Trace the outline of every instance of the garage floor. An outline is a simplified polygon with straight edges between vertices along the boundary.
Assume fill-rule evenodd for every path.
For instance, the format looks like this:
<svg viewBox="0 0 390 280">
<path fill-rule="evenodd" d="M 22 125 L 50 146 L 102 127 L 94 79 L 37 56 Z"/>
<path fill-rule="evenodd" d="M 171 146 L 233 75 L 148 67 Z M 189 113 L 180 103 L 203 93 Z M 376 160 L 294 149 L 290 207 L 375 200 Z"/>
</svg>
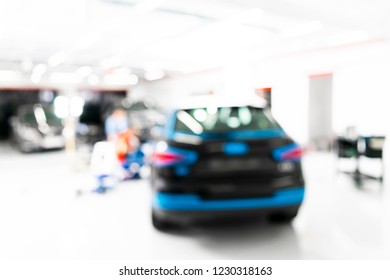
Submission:
<svg viewBox="0 0 390 280">
<path fill-rule="evenodd" d="M 304 161 L 307 184 L 307 191 L 304 204 L 298 216 L 292 224 L 271 224 L 264 222 L 245 224 L 195 228 L 173 233 L 162 233 L 153 229 L 150 220 L 150 194 L 147 180 L 122 182 L 117 189 L 104 195 L 88 194 L 77 196 L 76 191 L 89 185 L 93 182 L 87 172 L 75 172 L 70 169 L 64 151 L 58 151 L 27 155 L 22 155 L 4 143 L 0 145 L 0 258 L 5 259 L 335 259 L 375 259 L 390 258 L 390 199 L 385 187 L 376 181 L 366 180 L 359 188 L 347 175 L 336 172 L 336 165 L 341 166 L 331 154 L 309 153 Z M 367 168 L 375 168 L 375 163 L 367 162 Z M 345 162 L 343 168 L 351 168 Z"/>
</svg>

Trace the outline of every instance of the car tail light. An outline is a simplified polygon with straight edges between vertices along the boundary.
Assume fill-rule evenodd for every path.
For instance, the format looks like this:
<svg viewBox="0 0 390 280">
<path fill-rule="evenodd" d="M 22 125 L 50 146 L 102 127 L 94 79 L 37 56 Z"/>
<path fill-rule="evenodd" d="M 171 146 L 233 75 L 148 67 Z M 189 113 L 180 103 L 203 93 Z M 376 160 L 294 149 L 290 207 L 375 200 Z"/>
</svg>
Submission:
<svg viewBox="0 0 390 280">
<path fill-rule="evenodd" d="M 303 152 L 302 148 L 298 147 L 296 147 L 292 149 L 285 152 L 282 156 L 282 160 L 298 160 L 302 158 Z"/>
<path fill-rule="evenodd" d="M 198 154 L 194 151 L 170 146 L 165 142 L 159 142 L 156 147 L 154 154 L 153 152 L 152 161 L 153 165 L 162 167 L 173 166 L 190 165 L 196 162 L 198 158 Z"/>
<path fill-rule="evenodd" d="M 275 160 L 280 161 L 299 161 L 301 158 L 303 154 L 303 149 L 297 145 L 295 144 L 291 144 L 291 145 L 280 147 L 276 149 L 274 149 L 272 154 Z"/>
<path fill-rule="evenodd" d="M 184 156 L 179 154 L 167 151 L 163 152 L 155 152 L 153 155 L 153 162 L 158 165 L 171 165 L 176 164 L 182 162 L 185 158 Z"/>
</svg>

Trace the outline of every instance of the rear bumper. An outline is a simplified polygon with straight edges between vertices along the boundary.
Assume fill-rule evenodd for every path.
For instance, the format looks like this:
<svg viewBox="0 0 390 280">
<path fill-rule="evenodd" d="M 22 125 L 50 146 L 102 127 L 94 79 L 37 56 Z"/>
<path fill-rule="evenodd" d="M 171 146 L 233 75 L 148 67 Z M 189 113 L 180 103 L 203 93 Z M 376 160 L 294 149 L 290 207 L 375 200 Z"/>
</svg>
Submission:
<svg viewBox="0 0 390 280">
<path fill-rule="evenodd" d="M 291 206 L 298 206 L 302 203 L 304 196 L 304 187 L 299 187 L 295 188 L 276 191 L 273 196 L 267 197 L 246 198 L 232 199 L 205 200 L 195 194 L 179 194 L 165 193 L 157 192 L 153 201 L 153 208 L 158 211 L 179 212 L 192 212 L 215 211 L 256 210 L 281 208 Z"/>
</svg>

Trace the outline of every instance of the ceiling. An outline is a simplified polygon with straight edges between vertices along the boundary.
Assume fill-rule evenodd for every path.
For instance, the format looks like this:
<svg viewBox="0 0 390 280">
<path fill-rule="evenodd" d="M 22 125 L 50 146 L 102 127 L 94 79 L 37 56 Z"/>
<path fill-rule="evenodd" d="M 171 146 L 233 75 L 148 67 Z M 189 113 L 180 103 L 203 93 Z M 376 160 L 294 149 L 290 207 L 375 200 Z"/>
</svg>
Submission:
<svg viewBox="0 0 390 280">
<path fill-rule="evenodd" d="M 220 67 L 235 61 L 253 61 L 284 54 L 320 49 L 379 39 L 386 40 L 390 33 L 390 2 L 386 0 L 329 0 L 325 1 L 307 0 L 143 0 L 27 0 L 12 1 L 0 0 L 0 82 L 6 80 L 1 78 L 1 71 L 10 78 L 28 77 L 36 83 L 49 78 L 54 80 L 56 74 L 59 81 L 76 83 L 82 81 L 94 84 L 104 82 L 115 82 L 117 77 L 125 77 L 128 84 L 135 84 L 138 78 L 152 80 L 181 73 L 190 73 L 205 69 Z M 10 70 L 18 73 L 12 77 Z"/>
</svg>

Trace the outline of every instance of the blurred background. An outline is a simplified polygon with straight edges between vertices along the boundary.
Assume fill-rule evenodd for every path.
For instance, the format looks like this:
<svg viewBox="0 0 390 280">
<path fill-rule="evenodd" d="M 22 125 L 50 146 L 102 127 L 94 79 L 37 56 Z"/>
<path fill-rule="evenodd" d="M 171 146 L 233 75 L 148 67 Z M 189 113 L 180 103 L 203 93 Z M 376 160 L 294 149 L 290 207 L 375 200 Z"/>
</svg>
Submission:
<svg viewBox="0 0 390 280">
<path fill-rule="evenodd" d="M 390 82 L 390 3 L 383 0 L 336 1 L 280 0 L 63 0 L 10 1 L 0 0 L 0 258 L 9 259 L 332 259 L 386 259 L 390 257 L 390 202 L 386 177 L 386 135 L 388 131 Z M 147 159 L 154 139 L 160 133 L 170 109 L 193 96 L 215 95 L 238 98 L 255 95 L 267 97 L 275 119 L 306 151 L 303 164 L 307 188 L 304 203 L 292 224 L 271 224 L 264 223 L 235 226 L 198 228 L 172 233 L 160 233 L 150 223 L 150 172 L 147 161 L 134 165 L 124 181 L 110 183 L 115 187 L 107 193 L 91 192 L 98 183 L 93 171 L 93 145 L 106 139 L 105 122 L 115 108 L 123 108 Z"/>
</svg>

